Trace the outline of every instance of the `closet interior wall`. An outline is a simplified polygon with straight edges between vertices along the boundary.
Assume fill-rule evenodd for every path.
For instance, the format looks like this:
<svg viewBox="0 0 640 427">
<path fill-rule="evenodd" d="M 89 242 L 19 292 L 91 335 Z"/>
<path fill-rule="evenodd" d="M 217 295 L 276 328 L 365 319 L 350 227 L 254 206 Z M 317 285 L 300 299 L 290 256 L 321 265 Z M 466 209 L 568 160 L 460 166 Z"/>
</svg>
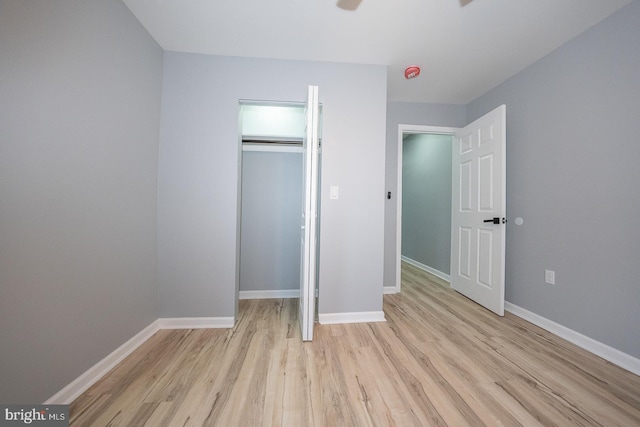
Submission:
<svg viewBox="0 0 640 427">
<path fill-rule="evenodd" d="M 241 104 L 242 168 L 241 204 L 240 261 L 239 286 L 240 298 L 295 297 L 299 296 L 300 276 L 300 256 L 302 189 L 301 175 L 302 167 L 302 139 L 305 124 L 304 105 L 296 104 L 260 104 Z"/>
</svg>

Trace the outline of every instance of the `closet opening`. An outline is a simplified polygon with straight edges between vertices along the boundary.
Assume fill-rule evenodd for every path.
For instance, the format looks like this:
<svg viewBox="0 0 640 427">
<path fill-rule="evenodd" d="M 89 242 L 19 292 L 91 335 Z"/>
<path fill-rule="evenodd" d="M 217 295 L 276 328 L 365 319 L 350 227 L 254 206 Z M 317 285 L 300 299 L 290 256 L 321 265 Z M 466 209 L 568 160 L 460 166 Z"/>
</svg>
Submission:
<svg viewBox="0 0 640 427">
<path fill-rule="evenodd" d="M 301 244 L 303 193 L 303 143 L 306 131 L 306 103 L 241 101 L 239 119 L 239 143 L 240 147 L 239 166 L 240 187 L 239 192 L 239 263 L 237 267 L 238 299 L 299 298 L 301 278 Z"/>
</svg>

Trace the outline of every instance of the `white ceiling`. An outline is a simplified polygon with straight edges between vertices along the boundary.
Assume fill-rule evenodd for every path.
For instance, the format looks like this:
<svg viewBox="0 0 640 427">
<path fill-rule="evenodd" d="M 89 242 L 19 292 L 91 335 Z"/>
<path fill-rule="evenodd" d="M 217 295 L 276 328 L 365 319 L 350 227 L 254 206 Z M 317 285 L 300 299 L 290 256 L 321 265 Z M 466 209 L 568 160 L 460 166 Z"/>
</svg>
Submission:
<svg viewBox="0 0 640 427">
<path fill-rule="evenodd" d="M 354 12 L 341 9 L 331 0 L 122 0 L 165 50 L 208 54 L 285 59 L 375 64 L 388 65 L 388 99 L 398 101 L 466 104 L 518 72 L 631 1 L 627 0 L 474 0 L 462 7 L 461 0 L 364 0 Z M 422 68 L 421 76 L 412 80 L 405 80 L 403 73 L 405 66 L 417 64 Z"/>
</svg>

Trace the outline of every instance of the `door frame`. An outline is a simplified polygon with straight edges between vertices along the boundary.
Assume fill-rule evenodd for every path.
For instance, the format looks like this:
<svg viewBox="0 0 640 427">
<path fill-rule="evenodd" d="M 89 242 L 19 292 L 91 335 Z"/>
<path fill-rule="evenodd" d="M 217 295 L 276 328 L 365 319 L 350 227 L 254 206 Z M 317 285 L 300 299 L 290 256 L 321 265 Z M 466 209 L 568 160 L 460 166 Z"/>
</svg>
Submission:
<svg viewBox="0 0 640 427">
<path fill-rule="evenodd" d="M 397 167 L 396 226 L 396 281 L 395 286 L 385 286 L 384 294 L 399 293 L 401 290 L 401 268 L 402 256 L 401 252 L 402 242 L 402 187 L 403 149 L 403 135 L 408 133 L 411 134 L 430 134 L 449 135 L 453 138 L 454 134 L 461 128 L 453 127 L 430 126 L 422 125 L 398 124 L 398 140 Z"/>
<path fill-rule="evenodd" d="M 243 106 L 267 106 L 298 108 L 303 109 L 307 102 L 302 101 L 284 101 L 242 98 L 238 100 L 237 108 L 238 120 L 237 143 L 238 156 L 237 159 L 237 189 L 236 212 L 236 242 L 234 308 L 234 319 L 237 320 L 240 315 L 239 305 L 240 297 L 240 272 L 242 259 L 241 255 L 242 227 L 242 191 L 243 157 L 244 153 L 243 142 L 243 117 L 242 110 Z M 302 149 L 297 147 L 282 147 L 276 148 L 266 147 L 262 149 L 265 151 L 271 151 L 294 152 L 298 151 L 302 154 Z M 267 140 L 274 135 L 250 135 Z M 284 296 L 278 295 L 277 298 L 295 298 L 290 296 Z M 288 137 L 277 137 L 276 135 L 275 140 L 281 140 Z M 299 288 L 294 290 L 298 292 Z"/>
</svg>

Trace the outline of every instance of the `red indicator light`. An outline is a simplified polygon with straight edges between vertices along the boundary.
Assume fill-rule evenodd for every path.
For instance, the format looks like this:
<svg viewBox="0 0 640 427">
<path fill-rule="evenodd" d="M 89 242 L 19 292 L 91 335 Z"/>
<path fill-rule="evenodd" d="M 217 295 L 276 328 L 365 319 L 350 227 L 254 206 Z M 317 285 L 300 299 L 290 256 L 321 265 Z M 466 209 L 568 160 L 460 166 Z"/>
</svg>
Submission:
<svg viewBox="0 0 640 427">
<path fill-rule="evenodd" d="M 405 69 L 404 75 L 406 79 L 411 79 L 417 77 L 420 73 L 420 67 L 413 65 L 415 66 L 410 66 Z"/>
</svg>

